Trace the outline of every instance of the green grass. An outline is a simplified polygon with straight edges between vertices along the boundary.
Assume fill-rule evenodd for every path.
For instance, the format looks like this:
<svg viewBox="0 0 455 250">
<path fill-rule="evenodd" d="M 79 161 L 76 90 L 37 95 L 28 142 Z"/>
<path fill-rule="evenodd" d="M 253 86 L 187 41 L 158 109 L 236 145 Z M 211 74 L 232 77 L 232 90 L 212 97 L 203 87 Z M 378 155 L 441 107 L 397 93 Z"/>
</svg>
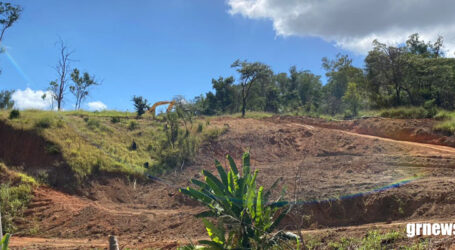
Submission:
<svg viewBox="0 0 455 250">
<path fill-rule="evenodd" d="M 308 236 L 304 236 L 305 249 L 338 249 L 340 250 L 357 249 L 367 250 L 372 249 L 410 249 L 417 250 L 422 249 L 422 250 L 427 248 L 427 242 L 423 241 L 413 242 L 415 241 L 409 241 L 404 230 L 381 231 L 375 230 L 370 230 L 362 237 L 342 237 L 338 239 L 328 241 L 322 236 L 316 237 Z"/>
<path fill-rule="evenodd" d="M 0 181 L 3 181 L 0 185 L 0 208 L 2 216 L 2 220 L 3 232 L 14 233 L 17 229 L 15 223 L 14 224 L 15 219 L 20 218 L 28 205 L 32 198 L 32 188 L 38 185 L 37 181 L 33 178 L 22 173 L 18 173 L 10 170 L 2 163 L 0 163 Z"/>
<path fill-rule="evenodd" d="M 111 173 L 131 176 L 137 178 L 142 178 L 145 172 L 154 172 L 155 168 L 170 168 L 178 166 L 166 166 L 160 157 L 169 153 L 170 149 L 161 150 L 160 155 L 153 152 L 158 150 L 160 141 L 167 140 L 163 128 L 165 124 L 160 116 L 156 121 L 145 115 L 144 119 L 136 119 L 133 113 L 110 111 L 95 112 L 81 111 L 72 111 L 64 112 L 29 110 L 21 111 L 21 117 L 9 121 L 7 111 L 0 111 L 0 119 L 18 129 L 32 130 L 44 137 L 51 144 L 46 150 L 50 153 L 61 153 L 77 177 L 82 181 L 85 177 L 95 174 Z M 195 149 L 204 139 L 217 137 L 220 133 L 209 125 L 204 127 L 204 132 L 197 132 L 197 120 L 190 134 L 194 141 Z M 130 150 L 133 139 L 137 145 L 137 150 Z M 145 164 L 150 165 L 148 169 L 144 168 Z M 117 117 L 113 123 L 113 117 Z"/>
<path fill-rule="evenodd" d="M 379 114 L 382 117 L 390 118 L 407 119 L 413 119 L 432 118 L 433 116 L 432 111 L 426 109 L 422 107 L 396 107 L 398 108 L 393 108 L 381 110 Z"/>
<path fill-rule="evenodd" d="M 435 119 L 441 121 L 434 125 L 433 129 L 437 132 L 439 132 L 449 136 L 455 135 L 455 111 L 440 111 L 435 115 Z"/>
</svg>

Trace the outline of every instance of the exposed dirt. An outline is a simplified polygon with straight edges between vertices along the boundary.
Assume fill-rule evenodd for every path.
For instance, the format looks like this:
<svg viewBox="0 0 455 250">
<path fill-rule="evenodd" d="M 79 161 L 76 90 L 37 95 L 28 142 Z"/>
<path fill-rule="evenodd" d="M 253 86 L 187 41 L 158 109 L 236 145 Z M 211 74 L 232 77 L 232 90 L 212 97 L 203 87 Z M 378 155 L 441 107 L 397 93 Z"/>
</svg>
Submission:
<svg viewBox="0 0 455 250">
<path fill-rule="evenodd" d="M 60 153 L 50 152 L 49 148 L 55 145 L 39 136 L 37 131 L 23 130 L 16 129 L 0 120 L 0 160 L 10 166 L 17 166 L 18 170 L 23 171 L 32 176 L 38 177 L 41 176 L 45 176 L 47 182 L 54 186 L 66 191 L 71 191 L 71 187 L 76 181 L 75 177 L 69 174 L 69 167 Z"/>
<path fill-rule="evenodd" d="M 450 145 L 451 138 L 431 132 L 431 120 L 414 120 L 408 121 L 376 118 L 345 122 L 328 122 L 314 119 L 293 117 L 272 117 L 264 120 L 221 118 L 210 121 L 212 126 L 228 127 L 227 132 L 214 141 L 202 146 L 196 161 L 199 165 L 187 166 L 184 170 L 162 177 L 159 181 L 143 184 L 112 178 L 93 182 L 85 191 L 85 197 L 66 194 L 44 187 L 35 190 L 35 196 L 26 214 L 28 223 L 23 223 L 21 233 L 12 239 L 13 247 L 50 248 L 75 248 L 106 247 L 108 234 L 119 235 L 120 242 L 130 247 L 141 248 L 148 247 L 171 248 L 205 237 L 204 227 L 192 216 L 204 209 L 178 194 L 177 188 L 189 185 L 189 178 L 199 178 L 201 168 L 214 170 L 213 159 L 220 159 L 222 163 L 227 152 L 237 160 L 245 150 L 249 149 L 252 156 L 252 165 L 261 171 L 257 179 L 263 186 L 269 186 L 277 177 L 282 179 L 278 193 L 285 187 L 287 199 L 298 202 L 282 226 L 289 229 L 304 228 L 318 232 L 329 227 L 347 226 L 343 232 L 365 232 L 371 227 L 362 225 L 386 226 L 392 221 L 403 223 L 408 220 L 450 222 L 455 220 L 455 148 L 440 145 Z M 39 229 L 30 236 L 30 229 L 38 225 Z M 440 246 L 447 247 L 451 244 L 446 242 Z"/>
</svg>

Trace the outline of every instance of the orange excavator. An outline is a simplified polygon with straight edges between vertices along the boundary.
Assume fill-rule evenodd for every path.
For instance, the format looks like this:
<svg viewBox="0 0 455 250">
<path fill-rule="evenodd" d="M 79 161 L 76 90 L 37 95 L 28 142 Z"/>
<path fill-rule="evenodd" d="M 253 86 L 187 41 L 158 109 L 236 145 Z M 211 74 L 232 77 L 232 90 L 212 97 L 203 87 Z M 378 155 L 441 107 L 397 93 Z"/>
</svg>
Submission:
<svg viewBox="0 0 455 250">
<path fill-rule="evenodd" d="M 167 113 L 169 113 L 172 109 L 175 104 L 175 101 L 161 101 L 154 103 L 148 110 L 148 112 L 152 113 L 153 117 L 157 116 L 156 115 L 156 108 L 157 106 L 169 104 L 169 105 L 166 110 Z"/>
</svg>

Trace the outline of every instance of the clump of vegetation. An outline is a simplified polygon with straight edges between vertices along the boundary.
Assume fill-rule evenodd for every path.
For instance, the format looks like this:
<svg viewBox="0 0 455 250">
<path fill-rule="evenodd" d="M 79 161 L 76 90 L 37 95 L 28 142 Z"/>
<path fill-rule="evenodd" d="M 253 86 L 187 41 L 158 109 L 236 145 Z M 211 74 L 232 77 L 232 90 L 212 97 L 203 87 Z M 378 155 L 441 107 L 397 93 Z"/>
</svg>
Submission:
<svg viewBox="0 0 455 250">
<path fill-rule="evenodd" d="M 449 136 L 455 135 L 455 119 L 451 119 L 439 123 L 434 126 L 434 131 L 442 133 Z"/>
<path fill-rule="evenodd" d="M 244 153 L 242 160 L 242 170 L 238 169 L 233 159 L 228 154 L 227 158 L 229 162 L 229 170 L 227 173 L 219 161 L 214 162 L 220 178 L 218 178 L 208 171 L 204 170 L 202 172 L 205 182 L 194 179 L 190 180 L 199 188 L 196 189 L 189 187 L 185 189 L 180 189 L 180 192 L 199 202 L 210 210 L 198 214 L 197 217 L 202 217 L 211 241 L 203 240 L 198 243 L 210 248 L 221 249 L 266 249 L 278 246 L 290 238 L 298 239 L 298 236 L 291 233 L 280 232 L 274 232 L 277 227 L 288 211 L 288 203 L 279 198 L 276 202 L 268 202 L 275 183 L 270 190 L 265 190 L 262 186 L 258 188 L 256 182 L 258 171 L 251 172 L 250 157 L 249 153 Z M 210 217 L 215 218 L 215 223 L 205 218 Z M 198 246 L 191 246 L 195 248 Z"/>
<path fill-rule="evenodd" d="M 135 121 L 130 121 L 128 124 L 128 129 L 131 130 L 131 131 L 139 128 L 139 124 Z"/>
<path fill-rule="evenodd" d="M 435 130 L 434 131 L 442 133 L 449 136 L 455 135 L 455 112 L 445 111 L 444 110 L 437 113 L 434 118 L 440 121 L 439 123 L 435 124 L 433 128 Z"/>
<path fill-rule="evenodd" d="M 50 117 L 44 117 L 35 122 L 35 123 L 34 127 L 40 129 L 44 129 L 51 128 L 54 122 L 54 120 Z"/>
<path fill-rule="evenodd" d="M 342 250 L 355 249 L 414 249 L 416 250 L 421 249 L 428 249 L 428 242 L 424 241 L 414 242 L 410 244 L 406 242 L 407 238 L 405 232 L 393 230 L 388 232 L 381 232 L 377 230 L 370 230 L 362 237 L 341 237 L 343 238 L 328 241 L 317 237 L 313 237 L 305 235 L 303 240 L 305 249 L 338 249 Z"/>
<path fill-rule="evenodd" d="M 393 108 L 384 110 L 380 112 L 380 116 L 383 117 L 389 118 L 408 119 L 415 119 L 432 118 L 434 114 L 433 113 L 432 111 L 428 111 L 428 110 L 422 107 L 401 107 L 397 108 Z"/>
<path fill-rule="evenodd" d="M 17 186 L 12 186 L 9 184 L 1 184 L 0 189 L 0 198 L 4 231 L 11 232 L 15 232 L 16 228 L 13 222 L 14 218 L 20 217 L 30 201 L 32 197 L 31 193 L 32 191 L 31 186 L 26 184 L 21 184 Z"/>
<path fill-rule="evenodd" d="M 20 116 L 20 111 L 18 109 L 14 109 L 12 110 L 11 110 L 9 114 L 9 118 L 10 120 L 19 118 Z"/>
<path fill-rule="evenodd" d="M 182 167 L 185 163 L 191 163 L 192 159 L 193 159 L 199 144 L 198 138 L 193 134 L 192 134 L 188 128 L 181 128 L 180 120 L 177 113 L 172 112 L 165 115 L 165 123 L 162 130 L 165 134 L 155 134 L 155 144 L 149 146 L 155 150 L 151 152 L 153 157 L 157 162 L 156 167 L 159 169 L 170 169 L 178 167 Z"/>
<path fill-rule="evenodd" d="M 8 181 L 4 183 L 0 184 L 0 209 L 2 217 L 2 226 L 3 232 L 9 232 L 13 233 L 17 229 L 14 223 L 14 219 L 21 217 L 26 208 L 31 200 L 32 196 L 32 187 L 38 184 L 33 178 L 22 173 L 18 173 L 11 171 L 4 165 L 0 163 L 0 178 L 5 178 L 5 173 L 8 178 L 6 178 Z"/>
<path fill-rule="evenodd" d="M 111 118 L 111 123 L 115 124 L 120 122 L 120 117 L 115 116 Z"/>
<path fill-rule="evenodd" d="M 202 123 L 198 123 L 197 132 L 200 133 L 202 132 L 204 127 Z"/>
<path fill-rule="evenodd" d="M 91 130 L 92 129 L 100 128 L 101 125 L 99 120 L 95 118 L 90 118 L 86 121 L 87 123 L 87 128 L 88 126 Z"/>
</svg>

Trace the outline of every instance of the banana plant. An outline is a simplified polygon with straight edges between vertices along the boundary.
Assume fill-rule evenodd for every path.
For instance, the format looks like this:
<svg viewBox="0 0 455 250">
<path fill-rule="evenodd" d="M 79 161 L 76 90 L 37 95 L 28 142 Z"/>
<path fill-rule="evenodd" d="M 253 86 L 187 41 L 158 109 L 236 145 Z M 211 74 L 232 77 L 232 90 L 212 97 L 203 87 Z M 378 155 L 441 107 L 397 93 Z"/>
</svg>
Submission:
<svg viewBox="0 0 455 250">
<path fill-rule="evenodd" d="M 4 235 L 0 242 L 1 250 L 8 250 L 9 241 L 10 237 L 10 234 L 8 233 Z"/>
<path fill-rule="evenodd" d="M 229 169 L 227 173 L 219 161 L 215 160 L 215 166 L 220 177 L 218 178 L 208 171 L 202 170 L 204 181 L 193 179 L 191 181 L 197 188 L 188 187 L 185 189 L 180 189 L 180 192 L 198 201 L 209 209 L 195 216 L 202 217 L 208 234 L 212 240 L 208 241 L 199 241 L 210 249 L 249 248 L 265 248 L 272 245 L 275 245 L 283 234 L 279 233 L 273 233 L 276 228 L 288 211 L 288 203 L 284 201 L 280 198 L 274 202 L 269 202 L 271 192 L 275 187 L 279 180 L 274 183 L 270 189 L 266 191 L 262 186 L 258 188 L 256 182 L 258 170 L 252 172 L 250 164 L 250 153 L 244 152 L 242 159 L 242 171 L 239 171 L 236 164 L 231 156 L 227 155 L 227 159 L 229 163 Z M 214 217 L 218 222 L 216 226 L 205 217 Z"/>
</svg>

